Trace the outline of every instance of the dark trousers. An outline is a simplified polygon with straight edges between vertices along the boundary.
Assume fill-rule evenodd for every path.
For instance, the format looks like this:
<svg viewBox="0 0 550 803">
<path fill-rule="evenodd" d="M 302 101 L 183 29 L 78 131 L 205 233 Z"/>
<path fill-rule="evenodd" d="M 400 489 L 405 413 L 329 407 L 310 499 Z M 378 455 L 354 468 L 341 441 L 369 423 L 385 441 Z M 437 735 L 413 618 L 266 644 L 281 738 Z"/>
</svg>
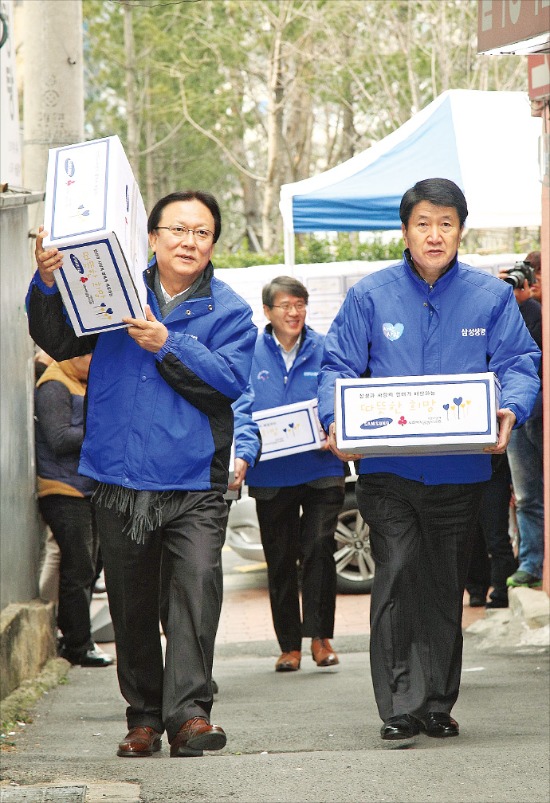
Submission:
<svg viewBox="0 0 550 803">
<path fill-rule="evenodd" d="M 475 532 L 466 584 L 466 589 L 471 598 L 476 597 L 485 600 L 491 583 L 491 564 L 483 531 L 480 523 L 478 521 Z"/>
<path fill-rule="evenodd" d="M 329 638 L 333 637 L 336 593 L 336 570 L 334 558 L 334 535 L 338 515 L 343 505 L 344 487 L 316 488 L 303 484 L 281 488 L 272 500 L 256 500 L 262 543 L 267 564 L 270 600 L 275 632 L 282 651 L 301 650 L 302 636 Z M 300 613 L 299 584 L 297 562 L 301 560 L 301 579 L 303 622 Z"/>
<path fill-rule="evenodd" d="M 371 671 L 376 701 L 381 719 L 407 713 L 421 717 L 430 712 L 450 712 L 459 692 L 462 656 L 462 632 L 461 625 L 464 588 L 483 484 L 469 484 L 428 486 L 390 474 L 360 475 L 356 488 L 359 511 L 370 527 L 370 540 L 376 568 L 371 596 L 371 632 L 370 645 Z"/>
<path fill-rule="evenodd" d="M 127 714 L 128 727 L 149 726 L 160 732 L 166 731 L 171 741 L 183 723 L 196 716 L 209 718 L 213 700 L 211 680 L 215 638 L 222 604 L 223 586 L 221 556 L 227 518 L 227 506 L 221 494 L 213 492 L 176 492 L 163 507 L 163 525 L 158 529 L 145 535 L 145 543 L 135 543 L 125 527 L 128 518 L 100 505 L 96 509 L 109 605 L 115 634 L 118 679 L 122 695 L 128 703 Z M 163 582 L 163 606 L 162 615 L 166 640 L 166 653 L 164 667 L 159 629 L 161 561 Z"/>
<path fill-rule="evenodd" d="M 91 501 L 85 498 L 67 496 L 55 494 L 39 498 L 39 508 L 42 516 L 50 528 L 60 550 L 60 570 L 57 624 L 63 635 L 64 646 L 69 656 L 77 658 L 93 647 L 91 634 L 90 613 L 91 588 L 95 575 L 95 554 L 96 544 L 95 525 Z"/>
<path fill-rule="evenodd" d="M 466 587 L 470 595 L 486 597 L 489 586 L 494 587 L 489 598 L 498 602 L 508 602 L 506 579 L 516 571 L 517 565 L 509 533 L 509 510 L 511 494 L 511 476 L 507 458 L 504 454 L 492 456 L 493 469 L 491 479 L 486 483 L 482 498 L 475 538 L 467 579 Z"/>
</svg>

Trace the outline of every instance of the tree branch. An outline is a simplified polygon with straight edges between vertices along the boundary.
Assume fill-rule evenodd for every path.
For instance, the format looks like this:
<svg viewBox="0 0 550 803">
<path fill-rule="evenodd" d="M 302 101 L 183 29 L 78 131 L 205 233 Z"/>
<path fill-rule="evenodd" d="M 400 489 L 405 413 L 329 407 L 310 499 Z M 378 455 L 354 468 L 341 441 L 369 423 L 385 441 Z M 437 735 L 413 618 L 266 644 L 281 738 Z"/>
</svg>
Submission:
<svg viewBox="0 0 550 803">
<path fill-rule="evenodd" d="M 183 81 L 180 81 L 180 87 L 183 113 L 185 118 L 190 125 L 217 145 L 236 168 L 245 175 L 254 180 L 262 183 L 266 181 L 265 177 L 251 172 L 247 168 L 240 164 L 223 142 L 210 131 L 202 127 L 199 123 L 195 121 L 189 113 Z"/>
</svg>

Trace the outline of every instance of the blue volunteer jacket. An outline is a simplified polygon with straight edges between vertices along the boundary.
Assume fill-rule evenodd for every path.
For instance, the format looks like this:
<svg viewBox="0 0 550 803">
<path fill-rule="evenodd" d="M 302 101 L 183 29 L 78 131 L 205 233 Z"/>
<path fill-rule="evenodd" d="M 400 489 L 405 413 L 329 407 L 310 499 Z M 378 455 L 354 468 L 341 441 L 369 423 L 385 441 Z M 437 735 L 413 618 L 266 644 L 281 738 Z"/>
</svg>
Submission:
<svg viewBox="0 0 550 803">
<path fill-rule="evenodd" d="M 211 263 L 205 269 L 200 286 L 193 295 L 162 318 L 153 287 L 155 260 L 145 272 L 148 302 L 154 315 L 168 328 L 169 337 L 157 355 L 144 350 L 129 337 L 125 329 L 77 338 L 67 319 L 57 287 L 47 288 L 36 273 L 31 282 L 27 299 L 30 335 L 45 351 L 58 360 L 93 351 L 88 383 L 86 429 L 79 469 L 82 474 L 103 482 L 140 490 L 218 490 L 224 493 L 227 488 L 228 466 L 233 435 L 233 412 L 230 405 L 246 390 L 257 331 L 251 320 L 251 309 L 228 285 L 214 277 Z"/>
<path fill-rule="evenodd" d="M 249 467 L 254 466 L 261 453 L 261 438 L 258 425 L 252 418 L 252 414 L 253 394 L 250 385 L 245 392 L 234 402 L 232 406 L 234 414 L 234 429 L 235 457 L 245 459 Z"/>
<path fill-rule="evenodd" d="M 319 410 L 321 422 L 326 430 L 334 419 L 334 387 L 336 378 L 374 377 L 495 372 L 501 384 L 500 408 L 509 408 L 515 413 L 518 427 L 529 417 L 539 386 L 537 371 L 541 353 L 525 326 L 510 285 L 484 272 L 457 261 L 431 286 L 416 273 L 409 263 L 407 251 L 401 263 L 365 277 L 351 288 L 326 337 L 322 369 L 319 384 Z M 489 454 L 442 456 L 367 457 L 360 460 L 359 473 L 389 472 L 427 484 L 468 483 L 488 480 L 491 474 L 491 458 Z"/>
<path fill-rule="evenodd" d="M 263 333 L 259 334 L 252 363 L 251 386 L 254 394 L 253 411 L 262 410 L 317 398 L 317 378 L 321 363 L 324 337 L 306 325 L 302 331 L 300 347 L 295 360 L 288 372 L 279 348 L 273 337 L 271 324 L 267 324 Z M 248 485 L 254 487 L 282 487 L 293 486 L 324 477 L 344 476 L 344 463 L 327 450 L 312 450 L 306 452 L 259 462 L 255 467 L 248 470 L 246 480 Z"/>
</svg>

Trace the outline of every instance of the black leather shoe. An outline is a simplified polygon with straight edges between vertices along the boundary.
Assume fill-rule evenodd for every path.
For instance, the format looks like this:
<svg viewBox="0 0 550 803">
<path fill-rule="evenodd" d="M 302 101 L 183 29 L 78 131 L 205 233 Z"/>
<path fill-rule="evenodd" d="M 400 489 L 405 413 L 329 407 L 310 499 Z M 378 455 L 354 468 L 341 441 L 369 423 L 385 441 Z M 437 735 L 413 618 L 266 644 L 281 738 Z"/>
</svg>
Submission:
<svg viewBox="0 0 550 803">
<path fill-rule="evenodd" d="M 438 738 L 443 738 L 457 736 L 459 735 L 459 725 L 448 713 L 440 712 L 431 712 L 425 717 L 424 724 L 425 731 L 428 736 Z"/>
<path fill-rule="evenodd" d="M 469 601 L 469 607 L 484 607 L 486 603 L 486 597 L 481 595 L 471 594 Z"/>
<path fill-rule="evenodd" d="M 96 644 L 92 649 L 87 651 L 80 659 L 78 663 L 84 667 L 103 667 L 112 665 L 114 662 L 114 658 L 100 649 Z"/>
<path fill-rule="evenodd" d="M 385 740 L 398 740 L 411 738 L 420 733 L 421 723 L 413 715 L 407 714 L 402 714 L 391 717 L 385 721 L 381 729 L 381 738 Z"/>
<path fill-rule="evenodd" d="M 64 658 L 74 665 L 79 665 L 85 667 L 105 667 L 114 664 L 114 658 L 100 649 L 95 643 L 92 648 L 84 653 L 76 654 L 69 651 L 64 648 L 60 651 L 60 656 Z"/>
</svg>

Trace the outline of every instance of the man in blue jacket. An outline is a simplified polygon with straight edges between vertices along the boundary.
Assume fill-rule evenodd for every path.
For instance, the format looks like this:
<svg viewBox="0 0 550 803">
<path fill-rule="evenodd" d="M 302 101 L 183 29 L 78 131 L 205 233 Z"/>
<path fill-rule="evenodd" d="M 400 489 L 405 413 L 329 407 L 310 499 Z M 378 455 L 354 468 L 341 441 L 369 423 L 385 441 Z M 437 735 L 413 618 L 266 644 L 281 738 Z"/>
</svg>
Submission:
<svg viewBox="0 0 550 803">
<path fill-rule="evenodd" d="M 505 451 L 513 427 L 521 425 L 528 417 L 539 386 L 537 371 L 540 353 L 525 327 L 510 287 L 500 280 L 456 261 L 467 212 L 466 198 L 452 181 L 437 178 L 420 181 L 404 194 L 399 208 L 406 251 L 402 263 L 363 278 L 350 290 L 326 338 L 319 388 L 320 416 L 335 455 L 351 459 L 337 448 L 334 423 L 334 384 L 337 377 L 343 378 L 494 372 L 502 385 L 498 443 L 481 455 L 368 457 L 361 459 L 356 489 L 359 510 L 368 524 L 376 569 L 371 598 L 371 671 L 378 710 L 383 721 L 382 739 L 407 739 L 424 730 L 430 737 L 458 736 L 459 726 L 449 714 L 458 696 L 461 671 L 462 642 L 461 621 L 464 586 L 482 491 L 491 474 L 491 454 Z"/>
<path fill-rule="evenodd" d="M 146 319 L 126 319 L 127 329 L 78 338 L 67 321 L 52 272 L 62 264 L 63 254 L 55 248 L 43 250 L 44 231 L 38 235 L 36 251 L 38 270 L 32 280 L 27 301 L 31 337 L 57 360 L 93 351 L 88 386 L 86 429 L 79 470 L 99 483 L 94 500 L 117 652 L 117 669 L 121 691 L 127 702 L 128 734 L 118 746 L 119 757 L 149 756 L 160 749 L 163 730 L 167 732 L 172 757 L 202 755 L 203 750 L 221 749 L 227 741 L 222 727 L 209 723 L 213 699 L 211 677 L 214 647 L 222 600 L 221 554 L 227 517 L 226 492 L 233 430 L 232 404 L 247 387 L 256 333 L 249 306 L 213 274 L 211 256 L 221 231 L 221 214 L 215 198 L 206 192 L 174 192 L 157 202 L 148 219 L 149 242 L 154 256 L 144 276 L 147 288 Z M 165 667 L 159 632 L 159 591 L 161 555 L 169 582 Z"/>
<path fill-rule="evenodd" d="M 263 547 L 267 564 L 270 599 L 275 632 L 281 649 L 275 668 L 280 673 L 300 669 L 302 636 L 311 637 L 312 658 L 319 667 L 335 666 L 339 660 L 328 639 L 333 638 L 336 594 L 336 570 L 334 558 L 334 533 L 344 497 L 344 463 L 325 447 L 260 462 L 247 473 L 250 496 L 255 497 Z M 309 291 L 293 277 L 279 276 L 263 288 L 262 297 L 264 313 L 269 322 L 256 344 L 250 383 L 254 394 L 253 410 L 258 411 L 315 399 L 324 338 L 305 324 Z M 301 559 L 302 619 L 300 609 L 297 561 Z"/>
</svg>

